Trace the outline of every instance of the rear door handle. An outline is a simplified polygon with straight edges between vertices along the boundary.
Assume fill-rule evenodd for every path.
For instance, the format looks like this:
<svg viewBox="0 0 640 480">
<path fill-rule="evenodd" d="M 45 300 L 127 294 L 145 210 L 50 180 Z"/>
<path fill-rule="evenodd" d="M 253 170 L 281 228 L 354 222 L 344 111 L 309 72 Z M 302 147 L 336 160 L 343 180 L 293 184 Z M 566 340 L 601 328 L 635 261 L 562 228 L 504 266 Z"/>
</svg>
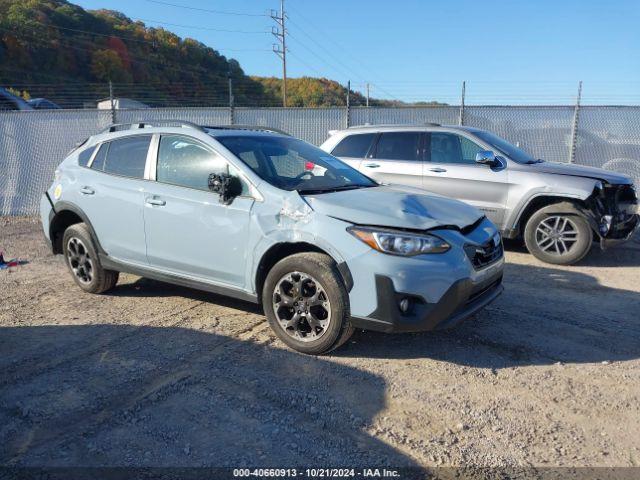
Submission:
<svg viewBox="0 0 640 480">
<path fill-rule="evenodd" d="M 147 204 L 157 206 L 164 206 L 166 205 L 166 201 L 156 198 L 148 198 L 146 201 Z"/>
<path fill-rule="evenodd" d="M 80 193 L 81 193 L 85 195 L 91 195 L 95 194 L 95 190 L 90 187 L 86 186 L 84 186 L 80 189 Z"/>
<path fill-rule="evenodd" d="M 367 163 L 363 166 L 370 168 L 379 168 L 380 166 L 379 164 L 375 163 Z"/>
<path fill-rule="evenodd" d="M 431 168 L 430 170 L 431 172 L 440 173 L 447 172 L 447 170 L 443 168 Z"/>
</svg>

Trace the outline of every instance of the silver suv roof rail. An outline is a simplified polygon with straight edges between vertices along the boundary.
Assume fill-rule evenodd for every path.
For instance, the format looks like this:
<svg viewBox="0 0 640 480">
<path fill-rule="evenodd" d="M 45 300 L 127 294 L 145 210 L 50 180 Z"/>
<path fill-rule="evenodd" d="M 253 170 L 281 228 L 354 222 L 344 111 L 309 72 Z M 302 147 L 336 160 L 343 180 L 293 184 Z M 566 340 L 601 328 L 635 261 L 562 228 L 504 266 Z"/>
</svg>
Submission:
<svg viewBox="0 0 640 480">
<path fill-rule="evenodd" d="M 110 133 L 118 131 L 137 129 L 149 128 L 162 126 L 169 127 L 176 127 L 193 128 L 201 131 L 205 131 L 203 127 L 192 122 L 177 120 L 147 120 L 149 121 L 126 123 L 112 124 L 99 133 Z"/>
<path fill-rule="evenodd" d="M 287 136 L 291 136 L 289 133 L 283 130 L 275 128 L 265 126 L 251 125 L 241 125 L 236 124 L 232 125 L 203 126 L 204 129 L 219 130 L 239 130 L 260 131 L 277 133 L 282 134 Z"/>
<path fill-rule="evenodd" d="M 192 128 L 207 133 L 207 130 L 248 130 L 270 132 L 291 136 L 289 133 L 279 129 L 264 126 L 244 125 L 227 125 L 205 126 L 199 125 L 192 122 L 177 120 L 149 120 L 142 122 L 137 122 L 113 124 L 102 130 L 99 134 L 120 131 L 166 126 L 164 127 L 175 127 Z"/>
<path fill-rule="evenodd" d="M 423 122 L 425 123 L 407 124 L 372 124 L 356 125 L 348 127 L 349 129 L 364 128 L 382 128 L 397 127 L 401 128 L 414 127 L 433 126 L 437 127 L 442 126 L 440 123 L 430 122 Z"/>
</svg>

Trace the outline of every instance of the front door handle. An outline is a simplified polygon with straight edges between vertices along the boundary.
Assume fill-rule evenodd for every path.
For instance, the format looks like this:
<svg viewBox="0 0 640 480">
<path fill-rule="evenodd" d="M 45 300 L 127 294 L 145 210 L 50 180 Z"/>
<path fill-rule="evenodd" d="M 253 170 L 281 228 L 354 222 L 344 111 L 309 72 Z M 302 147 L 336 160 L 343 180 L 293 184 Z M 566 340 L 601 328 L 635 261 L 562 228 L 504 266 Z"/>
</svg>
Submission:
<svg viewBox="0 0 640 480">
<path fill-rule="evenodd" d="M 375 163 L 368 163 L 363 165 L 366 167 L 371 168 L 379 168 L 380 166 L 379 164 Z"/>
<path fill-rule="evenodd" d="M 447 170 L 443 168 L 431 168 L 430 170 L 431 172 L 440 173 L 446 172 Z"/>
<path fill-rule="evenodd" d="M 166 201 L 156 198 L 148 198 L 146 201 L 147 204 L 157 206 L 164 206 L 166 205 Z"/>
<path fill-rule="evenodd" d="M 80 193 L 84 194 L 85 195 L 91 195 L 95 194 L 95 190 L 88 186 L 84 186 L 80 189 Z"/>
</svg>

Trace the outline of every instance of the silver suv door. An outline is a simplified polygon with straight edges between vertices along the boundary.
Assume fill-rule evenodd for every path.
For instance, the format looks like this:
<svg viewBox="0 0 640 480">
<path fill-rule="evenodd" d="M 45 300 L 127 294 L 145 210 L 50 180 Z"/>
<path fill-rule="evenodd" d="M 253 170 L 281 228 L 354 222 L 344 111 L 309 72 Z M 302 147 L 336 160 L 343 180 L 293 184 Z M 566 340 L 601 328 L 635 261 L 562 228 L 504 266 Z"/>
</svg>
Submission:
<svg viewBox="0 0 640 480">
<path fill-rule="evenodd" d="M 220 203 L 218 195 L 208 189 L 208 175 L 224 173 L 238 174 L 228 162 L 211 148 L 194 138 L 184 135 L 168 134 L 154 139 L 157 156 L 152 163 L 151 175 L 156 181 L 149 184 L 145 199 L 144 218 L 147 247 L 147 258 L 150 266 L 166 272 L 241 288 L 245 287 L 247 250 L 250 210 L 255 200 L 248 195 L 248 184 L 244 184 L 243 194 L 227 205 Z"/>
<path fill-rule="evenodd" d="M 144 191 L 148 184 L 144 177 L 151 135 L 133 135 L 115 139 L 101 144 L 86 168 L 82 167 L 77 179 L 77 203 L 88 217 L 96 234 L 102 248 L 115 259 L 144 264 L 146 260 L 146 252 L 143 213 L 143 206 Z"/>
<path fill-rule="evenodd" d="M 475 163 L 476 153 L 487 149 L 479 145 L 469 137 L 457 133 L 442 131 L 428 132 L 425 141 L 425 162 L 423 182 L 424 188 L 429 191 L 458 199 L 474 206 L 483 211 L 489 219 L 501 227 L 504 218 L 508 189 L 506 168 L 497 168 Z"/>
<path fill-rule="evenodd" d="M 422 187 L 423 161 L 423 143 L 424 133 L 419 131 L 392 131 L 380 133 L 375 146 L 366 159 L 362 162 L 359 170 L 368 176 L 380 182 L 407 185 L 418 187 Z"/>
</svg>

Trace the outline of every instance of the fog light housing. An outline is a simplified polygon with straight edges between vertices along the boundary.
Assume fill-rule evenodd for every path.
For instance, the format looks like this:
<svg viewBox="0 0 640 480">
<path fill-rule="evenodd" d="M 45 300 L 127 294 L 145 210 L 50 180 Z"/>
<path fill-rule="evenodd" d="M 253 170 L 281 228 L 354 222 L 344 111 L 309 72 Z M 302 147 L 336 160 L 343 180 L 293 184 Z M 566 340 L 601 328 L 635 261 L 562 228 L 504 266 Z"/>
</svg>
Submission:
<svg viewBox="0 0 640 480">
<path fill-rule="evenodd" d="M 601 222 L 599 226 L 599 230 L 601 235 L 604 236 L 608 233 L 611 227 L 612 220 L 612 216 L 610 215 L 606 215 L 602 217 Z"/>
<path fill-rule="evenodd" d="M 406 314 L 410 311 L 412 304 L 412 303 L 410 299 L 405 297 L 406 298 L 401 299 L 399 303 L 399 307 L 401 312 Z"/>
</svg>

